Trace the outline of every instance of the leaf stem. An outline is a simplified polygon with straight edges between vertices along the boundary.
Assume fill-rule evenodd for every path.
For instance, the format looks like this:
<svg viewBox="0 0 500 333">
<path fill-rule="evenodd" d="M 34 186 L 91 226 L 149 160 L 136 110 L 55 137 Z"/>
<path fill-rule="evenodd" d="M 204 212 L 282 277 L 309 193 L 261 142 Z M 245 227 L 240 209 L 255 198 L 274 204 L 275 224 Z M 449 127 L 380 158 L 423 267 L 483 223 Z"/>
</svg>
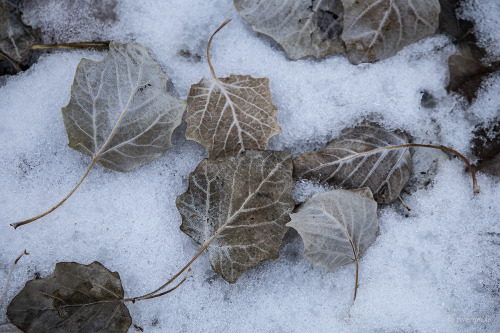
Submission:
<svg viewBox="0 0 500 333">
<path fill-rule="evenodd" d="M 66 49 L 70 50 L 79 49 L 91 48 L 104 49 L 108 49 L 110 41 L 105 41 L 103 42 L 78 42 L 72 43 L 50 44 L 36 44 L 31 46 L 30 50 L 38 50 L 59 49 Z"/>
<path fill-rule="evenodd" d="M 207 59 L 209 67 L 213 77 L 217 82 L 220 86 L 220 83 L 216 75 L 213 67 L 211 63 L 210 56 L 210 46 L 213 38 L 216 34 L 219 31 L 232 20 L 228 18 L 219 26 L 211 36 L 208 43 L 207 48 Z"/>
<path fill-rule="evenodd" d="M 77 189 L 80 186 L 91 170 L 96 162 L 99 156 L 97 155 L 92 161 L 92 162 L 88 168 L 84 175 L 78 183 L 65 198 L 64 198 L 57 204 L 49 210 L 37 216 L 30 219 L 15 223 L 9 224 L 16 229 L 20 226 L 28 224 L 41 218 L 49 214 L 55 210 L 65 202 Z"/>
<path fill-rule="evenodd" d="M 2 305 L 4 298 L 6 294 L 11 277 L 15 267 L 20 259 L 25 255 L 29 255 L 29 253 L 24 250 L 15 260 L 11 267 L 7 276 L 7 279 L 2 293 L 0 297 L 0 309 Z"/>
</svg>

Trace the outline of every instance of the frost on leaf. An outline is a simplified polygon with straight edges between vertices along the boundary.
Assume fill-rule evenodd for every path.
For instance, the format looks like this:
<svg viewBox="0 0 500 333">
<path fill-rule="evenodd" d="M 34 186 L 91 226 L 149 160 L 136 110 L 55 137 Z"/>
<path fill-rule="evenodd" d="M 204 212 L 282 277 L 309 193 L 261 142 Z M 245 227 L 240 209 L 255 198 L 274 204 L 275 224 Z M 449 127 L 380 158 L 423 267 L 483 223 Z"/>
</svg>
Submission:
<svg viewBox="0 0 500 333">
<path fill-rule="evenodd" d="M 169 95 L 166 90 L 167 78 L 158 64 L 151 57 L 143 46 L 136 44 L 121 44 L 111 41 L 109 53 L 103 61 L 99 62 L 83 59 L 77 67 L 69 104 L 62 109 L 64 123 L 67 131 L 70 147 L 92 157 L 105 167 L 118 171 L 129 171 L 158 157 L 171 148 L 171 136 L 174 129 L 180 124 L 186 103 Z"/>
<path fill-rule="evenodd" d="M 297 230 L 304 243 L 304 257 L 310 260 L 312 264 L 324 267 L 330 273 L 340 266 L 352 263 L 359 259 L 376 238 L 378 229 L 377 204 L 373 199 L 371 191 L 367 188 L 354 190 L 335 190 L 314 195 L 299 207 L 295 213 L 291 214 L 291 221 L 286 225 Z"/>
<path fill-rule="evenodd" d="M 256 265 L 263 260 L 277 258 L 282 240 L 287 230 L 285 225 L 289 220 L 289 216 L 295 205 L 291 197 L 291 191 L 293 186 L 291 154 L 285 152 L 271 151 L 247 151 L 236 156 L 214 160 L 204 159 L 190 175 L 188 190 L 177 198 L 176 205 L 182 217 L 181 230 L 201 245 L 209 244 L 207 248 L 209 260 L 214 271 L 222 276 L 226 281 L 234 283 L 245 270 Z"/>
<path fill-rule="evenodd" d="M 14 61 L 19 62 L 23 61 L 27 56 L 35 40 L 28 27 L 23 24 L 16 15 L 10 13 L 9 8 L 9 4 L 2 0 L 0 0 L 0 53 L 4 54 Z"/>
<path fill-rule="evenodd" d="M 372 62 L 388 58 L 394 55 L 405 46 L 412 44 L 423 38 L 436 32 L 439 24 L 439 17 L 440 9 L 439 0 L 349 0 L 342 0 L 344 7 L 344 27 L 342 38 L 346 44 L 347 54 L 351 63 L 356 64 L 363 62 Z"/>
<path fill-rule="evenodd" d="M 131 318 L 127 308 L 122 301 L 124 293 L 118 273 L 110 271 L 98 262 L 94 262 L 88 266 L 72 262 L 57 263 L 53 274 L 45 278 L 28 281 L 23 289 L 16 295 L 7 308 L 7 315 L 10 321 L 24 332 L 126 332 L 131 324 Z"/>
<path fill-rule="evenodd" d="M 368 186 L 372 191 L 377 202 L 382 203 L 390 203 L 396 200 L 411 174 L 411 155 L 408 147 L 389 149 L 384 149 L 385 147 L 408 144 L 409 139 L 406 133 L 398 131 L 388 131 L 374 123 L 364 122 L 354 128 L 342 131 L 339 137 L 331 141 L 322 149 L 312 152 L 307 152 L 302 154 L 294 160 L 294 178 L 307 179 L 345 188 L 355 189 Z"/>
<path fill-rule="evenodd" d="M 312 56 L 319 59 L 331 54 L 345 53 L 344 44 L 340 38 L 343 25 L 342 19 L 343 13 L 341 0 L 234 0 L 235 7 L 243 18 L 249 23 L 253 30 L 269 36 L 278 42 L 284 49 L 288 57 L 293 60 L 299 59 L 308 56 Z"/>
<path fill-rule="evenodd" d="M 277 107 L 273 104 L 269 84 L 269 78 L 256 78 L 246 75 L 232 75 L 228 77 L 209 80 L 204 78 L 197 84 L 192 85 L 187 100 L 187 121 L 186 137 L 203 145 L 207 150 L 210 158 L 217 158 L 236 154 L 248 149 L 265 150 L 270 138 L 282 131 L 277 120 Z"/>
</svg>

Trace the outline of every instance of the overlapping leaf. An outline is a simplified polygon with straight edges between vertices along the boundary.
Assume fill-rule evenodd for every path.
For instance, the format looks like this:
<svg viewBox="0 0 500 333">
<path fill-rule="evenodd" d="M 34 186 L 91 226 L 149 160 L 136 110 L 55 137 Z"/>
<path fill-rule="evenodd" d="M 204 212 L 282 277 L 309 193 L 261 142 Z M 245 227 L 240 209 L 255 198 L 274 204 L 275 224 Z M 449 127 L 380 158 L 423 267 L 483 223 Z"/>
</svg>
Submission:
<svg viewBox="0 0 500 333">
<path fill-rule="evenodd" d="M 88 266 L 72 262 L 57 263 L 53 274 L 42 279 L 28 281 L 22 291 L 12 300 L 7 309 L 7 316 L 12 323 L 25 332 L 126 332 L 131 324 L 131 318 L 127 308 L 122 301 L 124 293 L 118 273 L 111 272 L 98 262 L 94 262 Z"/>
<path fill-rule="evenodd" d="M 340 0 L 315 0 L 234 0 L 235 7 L 243 18 L 250 24 L 253 30 L 268 35 L 281 45 L 290 59 L 294 60 L 308 56 L 312 56 L 316 58 L 322 58 L 330 54 L 341 53 L 345 52 L 344 44 L 339 37 L 342 31 L 342 24 L 343 8 Z"/>
<path fill-rule="evenodd" d="M 27 27 L 21 22 L 17 16 L 9 13 L 9 9 L 4 0 L 0 0 L 0 52 L 4 54 L 14 61 L 16 62 L 20 62 L 25 59 L 29 51 L 35 40 L 28 27 Z"/>
<path fill-rule="evenodd" d="M 213 270 L 229 282 L 235 282 L 245 270 L 256 265 L 263 260 L 277 258 L 282 240 L 287 230 L 285 225 L 289 220 L 289 216 L 295 205 L 290 195 L 293 186 L 291 154 L 285 152 L 269 151 L 247 151 L 234 157 L 228 157 L 216 160 L 204 159 L 190 176 L 188 190 L 177 198 L 176 205 L 182 217 L 181 230 L 201 245 L 209 244 L 207 248 L 209 260 Z"/>
<path fill-rule="evenodd" d="M 169 95 L 166 90 L 167 79 L 160 67 L 151 57 L 145 48 L 137 44 L 121 44 L 111 41 L 108 55 L 101 63 L 83 59 L 78 66 L 71 92 L 71 99 L 68 105 L 62 110 L 70 147 L 92 157 L 104 166 L 117 171 L 129 171 L 158 157 L 171 148 L 171 133 L 180 124 L 186 103 Z"/>
<path fill-rule="evenodd" d="M 365 122 L 352 129 L 343 130 L 339 137 L 331 141 L 322 149 L 312 152 L 303 153 L 294 160 L 294 178 L 307 179 L 345 188 L 354 188 L 369 187 L 372 191 L 377 202 L 382 203 L 390 203 L 397 199 L 399 194 L 410 177 L 411 169 L 411 155 L 408 147 L 393 149 L 383 149 L 386 147 L 407 144 L 409 139 L 405 133 L 398 131 L 390 132 L 374 123 Z"/>
<path fill-rule="evenodd" d="M 335 190 L 314 195 L 302 204 L 295 213 L 290 215 L 291 219 L 287 226 L 292 227 L 298 231 L 304 243 L 304 257 L 310 260 L 312 264 L 324 267 L 330 273 L 340 266 L 352 263 L 359 259 L 376 238 L 378 229 L 377 205 L 369 188 L 364 188 L 355 190 Z"/>
<path fill-rule="evenodd" d="M 228 77 L 210 80 L 203 78 L 198 84 L 192 85 L 187 100 L 187 121 L 186 137 L 203 145 L 207 150 L 210 158 L 215 158 L 233 155 L 248 149 L 265 150 L 270 137 L 281 132 L 276 116 L 278 111 L 273 103 L 269 86 L 269 78 L 254 78 L 248 75 L 232 75 Z"/>
<path fill-rule="evenodd" d="M 440 9 L 439 0 L 422 0 L 418 1 L 408 0 L 342 0 L 344 7 L 344 26 L 342 38 L 346 45 L 348 57 L 351 63 L 356 64 L 363 62 L 372 62 L 393 56 L 404 47 L 413 43 L 427 36 L 435 33 L 438 27 Z"/>
</svg>

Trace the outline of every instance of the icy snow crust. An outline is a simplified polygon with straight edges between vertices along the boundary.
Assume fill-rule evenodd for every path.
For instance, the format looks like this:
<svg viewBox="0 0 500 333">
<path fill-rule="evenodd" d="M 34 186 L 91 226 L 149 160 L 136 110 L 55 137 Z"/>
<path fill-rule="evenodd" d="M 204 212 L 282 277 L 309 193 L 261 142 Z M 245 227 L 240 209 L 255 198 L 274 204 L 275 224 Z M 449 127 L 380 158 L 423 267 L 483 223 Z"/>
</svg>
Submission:
<svg viewBox="0 0 500 333">
<path fill-rule="evenodd" d="M 135 324 L 150 332 L 495 332 L 500 326 L 499 264 L 500 238 L 500 182 L 480 174 L 481 195 L 473 196 L 470 176 L 459 159 L 440 159 L 435 178 L 427 189 L 409 189 L 402 199 L 413 210 L 406 212 L 398 202 L 379 211 L 380 235 L 360 262 L 360 285 L 356 302 L 351 308 L 356 266 L 348 265 L 331 274 L 313 266 L 301 255 L 303 244 L 295 231 L 288 233 L 279 260 L 265 262 L 243 274 L 236 284 L 230 285 L 213 273 L 204 254 L 193 264 L 194 276 L 172 295 L 128 305 Z M 174 148 L 160 158 L 130 173 L 117 173 L 97 165 L 79 189 L 62 207 L 43 219 L 15 231 L 9 224 L 41 213 L 65 196 L 85 172 L 91 159 L 68 148 L 60 109 L 68 103 L 75 69 L 82 57 L 100 61 L 106 54 L 92 51 L 61 51 L 42 56 L 37 64 L 25 72 L 9 78 L 0 90 L 0 282 L 2 288 L 12 261 L 26 248 L 31 254 L 18 263 L 0 313 L 0 324 L 6 323 L 5 310 L 10 299 L 38 272 L 42 277 L 51 273 L 57 261 L 74 261 L 85 264 L 96 260 L 120 274 L 127 297 L 139 296 L 160 286 L 190 259 L 200 248 L 178 229 L 181 221 L 174 199 L 186 190 L 188 175 L 207 154 L 201 146 L 184 138 L 185 124 L 174 132 Z M 271 139 L 270 148 L 298 153 L 322 147 L 345 127 L 351 127 L 368 117 L 389 127 L 408 131 L 412 136 L 452 147 L 471 157 L 469 140 L 475 123 L 492 120 L 500 110 L 499 77 L 492 76 L 469 111 L 460 96 L 446 94 L 448 56 L 457 51 L 446 36 L 433 36 L 408 47 L 389 59 L 376 64 L 350 65 L 345 56 L 332 56 L 322 60 L 287 61 L 284 52 L 268 39 L 253 32 L 239 16 L 230 0 L 206 1 L 138 1 L 119 1 L 116 23 L 100 33 L 106 38 L 124 42 L 133 40 L 146 46 L 159 62 L 171 81 L 170 87 L 175 97 L 186 98 L 191 84 L 211 75 L 204 56 L 206 43 L 212 31 L 228 17 L 234 20 L 216 36 L 212 46 L 212 62 L 219 77 L 240 73 L 269 78 L 283 133 Z M 479 21 L 478 37 L 494 41 L 500 40 L 500 33 L 496 25 L 495 0 L 475 2 L 471 17 Z M 301 181 L 293 192 L 298 202 L 325 188 Z M 423 90 L 433 95 L 436 102 L 433 108 L 423 108 L 420 102 Z M 493 46 L 489 48 L 491 58 L 500 58 L 500 50 Z"/>
</svg>

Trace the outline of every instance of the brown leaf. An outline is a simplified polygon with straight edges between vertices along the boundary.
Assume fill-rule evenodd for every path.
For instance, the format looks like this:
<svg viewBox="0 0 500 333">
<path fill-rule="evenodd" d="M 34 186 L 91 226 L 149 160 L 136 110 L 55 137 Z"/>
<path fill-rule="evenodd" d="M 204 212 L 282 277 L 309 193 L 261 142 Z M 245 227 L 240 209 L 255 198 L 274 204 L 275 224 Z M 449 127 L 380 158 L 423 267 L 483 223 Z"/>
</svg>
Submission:
<svg viewBox="0 0 500 333">
<path fill-rule="evenodd" d="M 440 7 L 439 0 L 422 0 L 418 1 L 406 0 L 342 0 L 344 7 L 344 27 L 342 38 L 346 44 L 349 61 L 354 64 L 365 62 L 373 62 L 391 57 L 404 47 L 414 43 L 423 38 L 436 32 L 438 27 Z"/>
<path fill-rule="evenodd" d="M 411 166 L 411 155 L 408 147 L 388 150 L 377 149 L 390 146 L 407 144 L 409 139 L 405 133 L 398 131 L 390 132 L 374 123 L 365 122 L 352 129 L 347 129 L 342 132 L 339 137 L 331 141 L 322 149 L 312 152 L 303 153 L 294 160 L 294 178 L 307 179 L 350 189 L 354 189 L 367 186 L 371 189 L 377 202 L 382 203 L 391 203 L 396 200 L 410 176 Z"/>
<path fill-rule="evenodd" d="M 53 274 L 45 278 L 28 281 L 23 289 L 16 295 L 7 308 L 7 316 L 12 323 L 25 332 L 126 332 L 131 324 L 131 318 L 128 310 L 123 301 L 124 293 L 118 273 L 110 271 L 98 262 L 94 262 L 89 265 L 83 265 L 72 262 L 57 263 Z"/>
<path fill-rule="evenodd" d="M 0 52 L 4 54 L 14 61 L 17 62 L 21 62 L 26 58 L 35 39 L 30 29 L 21 22 L 18 16 L 13 13 L 15 9 L 9 10 L 9 4 L 6 5 L 5 0 L 0 0 Z"/>
<path fill-rule="evenodd" d="M 253 30 L 269 36 L 278 42 L 283 48 L 290 59 L 295 60 L 308 56 L 312 56 L 319 59 L 331 54 L 341 53 L 345 52 L 344 44 L 340 38 L 343 25 L 343 8 L 340 0 L 319 1 L 301 0 L 234 0 L 235 7 L 243 18 L 249 23 Z"/>
<path fill-rule="evenodd" d="M 219 78 L 220 86 L 215 79 L 210 80 L 203 78 L 198 84 L 192 85 L 187 100 L 187 121 L 186 137 L 203 145 L 207 150 L 210 158 L 217 158 L 236 154 L 248 149 L 262 150 L 266 149 L 270 137 L 282 132 L 276 117 L 278 111 L 273 103 L 269 86 L 269 78 L 254 78 L 248 75 L 232 75 L 226 78 Z"/>
<path fill-rule="evenodd" d="M 234 283 L 245 270 L 256 265 L 263 260 L 277 258 L 282 241 L 287 229 L 285 225 L 289 220 L 289 216 L 295 205 L 291 197 L 291 191 L 293 186 L 291 154 L 285 152 L 271 151 L 247 151 L 236 156 L 214 160 L 204 159 L 190 175 L 188 190 L 177 198 L 176 205 L 182 217 L 181 230 L 198 243 L 207 248 L 209 260 L 213 270 L 229 282 Z"/>
</svg>

